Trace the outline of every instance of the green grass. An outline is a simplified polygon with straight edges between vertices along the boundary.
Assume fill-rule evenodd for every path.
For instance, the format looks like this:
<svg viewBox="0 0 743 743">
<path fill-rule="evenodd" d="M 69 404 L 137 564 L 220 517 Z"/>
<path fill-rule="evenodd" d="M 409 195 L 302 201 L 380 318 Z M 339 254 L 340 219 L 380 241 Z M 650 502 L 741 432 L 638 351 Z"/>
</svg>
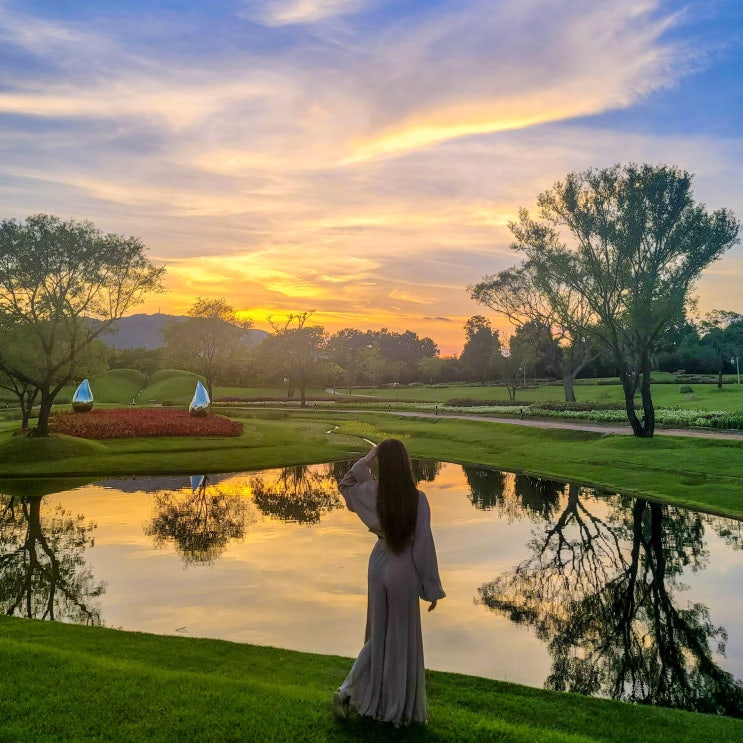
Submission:
<svg viewBox="0 0 743 743">
<path fill-rule="evenodd" d="M 460 420 L 452 418 L 406 418 L 381 413 L 255 410 L 241 413 L 244 429 L 240 437 L 122 439 L 91 443 L 63 437 L 52 437 L 44 441 L 11 436 L 12 424 L 0 424 L 0 476 L 76 476 L 240 471 L 353 457 L 369 447 L 361 439 L 403 438 L 414 456 L 466 463 L 473 463 L 579 483 L 736 517 L 743 517 L 743 441 L 662 436 L 648 439 L 583 431 L 529 428 L 485 421 Z"/>
<path fill-rule="evenodd" d="M 116 403 L 129 404 L 132 399 L 136 397 L 139 392 L 146 384 L 146 376 L 140 372 L 130 369 L 118 369 L 109 371 L 90 380 L 91 388 L 94 392 L 94 399 L 96 403 Z"/>
<path fill-rule="evenodd" d="M 24 742 L 97 740 L 146 741 L 421 741 L 460 742 L 479 741 L 576 743 L 595 740 L 620 743 L 632 741 L 724 743 L 742 740 L 743 722 L 739 720 L 628 704 L 547 691 L 450 673 L 428 672 L 429 725 L 399 729 L 359 718 L 339 722 L 332 715 L 330 697 L 350 668 L 351 659 L 210 640 L 169 637 L 0 617 L 0 674 L 4 682 L 0 702 L 0 740 Z"/>
<path fill-rule="evenodd" d="M 152 401 L 160 403 L 166 403 L 188 405 L 193 397 L 197 381 L 205 382 L 202 376 L 179 370 L 164 370 L 155 373 L 149 380 L 149 384 L 143 390 L 137 401 L 145 404 Z"/>
<path fill-rule="evenodd" d="M 742 741 L 743 721 L 640 706 L 547 691 L 466 676 L 428 672 L 430 726 L 395 731 L 367 720 L 336 721 L 332 716 L 329 697 L 350 668 L 350 659 L 206 640 L 156 636 L 0 617 L 0 741 L 126 740 L 358 741 L 591 741 Z M 246 429 L 238 439 L 129 439 L 102 443 L 59 437 L 37 440 L 11 436 L 13 424 L 0 424 L 0 475 L 0 493 L 41 495 L 71 484 L 56 477 L 235 471 L 351 457 L 368 448 L 361 438 L 403 437 L 414 456 L 483 464 L 575 481 L 743 517 L 743 442 L 667 437 L 648 440 L 580 431 L 525 428 L 483 421 L 411 418 L 359 412 L 338 413 L 259 410 L 241 414 Z"/>
<path fill-rule="evenodd" d="M 366 425 L 366 436 L 373 440 L 390 436 L 403 437 L 412 455 L 457 462 L 486 464 L 502 469 L 570 481 L 735 517 L 743 517 L 743 441 L 664 436 L 647 439 L 585 431 L 530 428 L 482 421 L 459 420 L 451 418 L 402 418 L 390 415 L 366 414 L 355 416 Z M 356 423 L 341 426 L 342 431 L 354 432 Z"/>
<path fill-rule="evenodd" d="M 334 425 L 327 420 L 300 418 L 291 422 L 279 413 L 278 420 L 272 420 L 273 414 L 268 411 L 266 417 L 258 416 L 244 420 L 243 433 L 238 437 L 163 437 L 120 439 L 95 442 L 55 435 L 41 439 L 11 436 L 12 424 L 0 424 L 0 476 L 51 476 L 110 475 L 239 471 L 345 458 L 367 448 L 358 438 L 327 433 Z"/>
<path fill-rule="evenodd" d="M 652 386 L 653 404 L 658 407 L 736 411 L 743 410 L 743 385 L 728 384 L 720 390 L 713 384 L 692 384 L 693 393 L 689 395 L 679 393 L 680 384 L 657 384 Z M 492 385 L 488 386 L 453 385 L 446 387 L 440 386 L 420 387 L 401 387 L 393 389 L 354 389 L 357 403 L 372 398 L 391 399 L 408 402 L 425 402 L 442 404 L 448 400 L 466 398 L 476 400 L 509 400 L 506 387 Z M 608 385 L 588 384 L 577 384 L 575 388 L 577 402 L 624 402 L 624 397 L 621 385 L 617 384 Z M 518 390 L 516 394 L 516 404 L 542 402 L 565 401 L 562 386 L 552 385 L 542 385 Z M 337 397 L 346 402 L 355 399 L 345 394 Z"/>
</svg>

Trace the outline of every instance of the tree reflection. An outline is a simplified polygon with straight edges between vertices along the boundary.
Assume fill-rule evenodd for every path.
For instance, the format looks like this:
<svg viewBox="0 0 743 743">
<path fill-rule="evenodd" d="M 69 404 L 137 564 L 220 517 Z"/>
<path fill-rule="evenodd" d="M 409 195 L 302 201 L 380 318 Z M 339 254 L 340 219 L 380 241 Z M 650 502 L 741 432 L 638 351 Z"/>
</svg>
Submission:
<svg viewBox="0 0 743 743">
<path fill-rule="evenodd" d="M 506 477 L 503 472 L 488 468 L 463 464 L 463 471 L 470 490 L 469 498 L 476 508 L 482 510 L 491 510 L 503 504 L 506 485 Z"/>
<path fill-rule="evenodd" d="M 417 484 L 421 482 L 433 482 L 440 472 L 442 466 L 442 462 L 434 460 L 411 459 L 411 467 L 414 479 Z"/>
<path fill-rule="evenodd" d="M 105 591 L 105 583 L 94 581 L 90 568 L 86 566 L 83 553 L 94 541 L 93 533 L 97 525 L 86 521 L 83 515 L 72 516 L 58 504 L 50 514 L 42 515 L 42 496 L 26 497 L 14 495 L 0 497 L 0 607 L 4 614 L 39 619 L 66 621 L 96 625 L 101 625 L 100 609 L 97 600 Z"/>
<path fill-rule="evenodd" d="M 323 515 L 342 506 L 343 502 L 338 491 L 334 465 L 321 469 L 304 465 L 282 468 L 276 478 L 272 480 L 262 475 L 253 477 L 250 481 L 254 502 L 263 514 L 276 517 L 284 521 L 305 524 L 318 523 Z"/>
<path fill-rule="evenodd" d="M 565 487 L 563 483 L 527 475 L 510 476 L 503 472 L 491 468 L 475 465 L 463 465 L 463 469 L 470 491 L 469 497 L 474 506 L 481 510 L 498 510 L 501 514 L 514 519 L 524 518 L 524 510 L 530 515 L 548 519 L 557 507 L 561 494 Z"/>
<path fill-rule="evenodd" d="M 249 519 L 249 505 L 245 498 L 239 495 L 234 495 L 209 484 L 206 475 L 193 480 L 191 489 L 154 493 L 155 515 L 145 530 L 146 535 L 154 538 L 156 545 L 161 546 L 172 540 L 186 565 L 195 564 L 211 564 L 221 555 L 229 541 L 243 538 Z"/>
<path fill-rule="evenodd" d="M 416 483 L 425 482 L 433 482 L 439 474 L 443 465 L 442 461 L 434 460 L 426 460 L 411 458 L 411 469 Z M 330 474 L 334 479 L 338 483 L 350 469 L 356 460 L 338 460 L 330 464 Z"/>
<path fill-rule="evenodd" d="M 530 544 L 532 556 L 505 574 L 479 588 L 479 601 L 519 623 L 533 628 L 552 654 L 552 670 L 544 685 L 551 689 L 609 696 L 613 698 L 712 713 L 743 716 L 743 685 L 715 663 L 714 653 L 724 654 L 727 637 L 725 628 L 712 624 L 707 607 L 697 602 L 681 609 L 675 605 L 674 591 L 683 589 L 680 578 L 685 567 L 697 571 L 708 559 L 703 544 L 704 520 L 701 515 L 637 499 L 630 507 L 613 510 L 604 518 L 591 511 L 591 505 L 577 486 L 570 486 L 564 510 L 542 535 L 535 535 Z"/>
</svg>

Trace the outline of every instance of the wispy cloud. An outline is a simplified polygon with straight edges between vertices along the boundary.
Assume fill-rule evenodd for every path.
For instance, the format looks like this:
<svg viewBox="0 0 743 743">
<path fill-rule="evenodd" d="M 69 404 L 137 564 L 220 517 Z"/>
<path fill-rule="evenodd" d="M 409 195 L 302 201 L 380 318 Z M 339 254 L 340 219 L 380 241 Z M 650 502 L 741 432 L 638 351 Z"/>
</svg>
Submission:
<svg viewBox="0 0 743 743">
<path fill-rule="evenodd" d="M 371 4 L 370 0 L 247 0 L 243 10 L 240 15 L 268 26 L 277 26 L 312 23 L 337 16 L 352 14 L 358 12 Z"/>
<path fill-rule="evenodd" d="M 633 106 L 682 82 L 699 65 L 715 62 L 704 44 L 696 43 L 686 19 L 660 0 L 601 3 L 590 0 L 501 0 L 394 4 L 357 0 L 246 2 L 239 17 L 211 11 L 203 31 L 185 14 L 141 28 L 133 17 L 114 24 L 102 14 L 90 20 L 53 20 L 0 6 L 0 37 L 9 61 L 0 66 L 0 187 L 7 217 L 42 211 L 93 218 L 106 229 L 142 235 L 156 258 L 169 264 L 170 295 L 155 302 L 182 312 L 198 294 L 223 294 L 252 314 L 315 308 L 326 324 L 417 324 L 432 337 L 458 338 L 466 316 L 483 310 L 470 301 L 463 287 L 514 262 L 506 222 L 565 172 L 632 159 L 671 162 L 698 173 L 698 198 L 714 206 L 743 204 L 738 175 L 743 159 L 741 140 L 622 133 L 594 126 L 584 117 Z"/>
</svg>

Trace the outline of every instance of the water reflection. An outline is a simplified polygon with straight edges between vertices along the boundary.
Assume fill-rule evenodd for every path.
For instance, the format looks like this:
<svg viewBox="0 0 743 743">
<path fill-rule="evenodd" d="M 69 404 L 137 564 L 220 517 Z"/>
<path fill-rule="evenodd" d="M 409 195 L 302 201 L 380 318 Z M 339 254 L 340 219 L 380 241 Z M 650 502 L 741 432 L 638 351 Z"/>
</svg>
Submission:
<svg viewBox="0 0 743 743">
<path fill-rule="evenodd" d="M 343 502 L 338 492 L 336 467 L 327 467 L 319 468 L 304 465 L 281 468 L 276 475 L 259 475 L 250 479 L 253 501 L 263 514 L 272 516 L 283 521 L 304 524 L 314 524 L 319 522 L 324 515 L 342 506 Z"/>
<path fill-rule="evenodd" d="M 0 497 L 0 610 L 6 614 L 38 619 L 58 620 L 95 625 L 101 624 L 99 598 L 105 591 L 105 584 L 94 580 L 91 570 L 86 564 L 84 554 L 94 543 L 93 533 L 96 526 L 82 515 L 73 515 L 59 505 L 42 515 L 42 496 L 27 496 L 11 495 Z"/>
<path fill-rule="evenodd" d="M 414 473 L 431 504 L 442 575 L 448 595 L 434 614 L 423 616 L 427 666 L 627 700 L 739 715 L 743 708 L 739 678 L 743 673 L 743 603 L 739 590 L 743 540 L 742 523 L 538 478 L 471 466 L 415 460 Z M 190 634 L 350 656 L 358 650 L 358 619 L 365 611 L 367 562 L 371 536 L 343 506 L 336 487 L 350 461 L 257 472 L 106 480 L 80 489 L 82 482 L 31 480 L 0 481 L 0 537 L 0 610 L 8 614 L 115 626 L 164 634 L 184 630 Z"/>
<path fill-rule="evenodd" d="M 528 547 L 532 554 L 513 568 L 478 589 L 479 601 L 518 624 L 530 627 L 548 647 L 553 665 L 545 684 L 546 688 L 607 696 L 622 700 L 739 716 L 743 715 L 743 685 L 714 661 L 713 654 L 725 655 L 727 631 L 711 621 L 709 608 L 702 603 L 680 602 L 674 594 L 684 589 L 680 579 L 686 567 L 697 572 L 707 564 L 708 554 L 703 540 L 705 518 L 699 514 L 637 499 L 621 498 L 606 518 L 592 511 L 595 501 L 582 489 L 571 484 L 564 507 L 542 533 L 534 532 Z"/>
<path fill-rule="evenodd" d="M 249 504 L 243 497 L 225 491 L 217 484 L 211 485 L 207 475 L 191 477 L 191 487 L 157 492 L 153 495 L 155 516 L 145 528 L 145 533 L 153 538 L 156 544 L 161 547 L 167 543 L 173 542 L 186 565 L 201 564 L 211 564 L 221 555 L 229 541 L 243 539 L 246 527 L 252 519 Z"/>
<path fill-rule="evenodd" d="M 547 519 L 551 517 L 558 504 L 563 484 L 554 481 L 522 474 L 512 475 L 493 469 L 474 465 L 463 465 L 463 469 L 470 491 L 469 499 L 476 508 L 482 510 L 496 510 L 501 514 L 517 520 L 523 519 L 527 514 Z M 509 477 L 514 480 L 509 484 Z"/>
</svg>

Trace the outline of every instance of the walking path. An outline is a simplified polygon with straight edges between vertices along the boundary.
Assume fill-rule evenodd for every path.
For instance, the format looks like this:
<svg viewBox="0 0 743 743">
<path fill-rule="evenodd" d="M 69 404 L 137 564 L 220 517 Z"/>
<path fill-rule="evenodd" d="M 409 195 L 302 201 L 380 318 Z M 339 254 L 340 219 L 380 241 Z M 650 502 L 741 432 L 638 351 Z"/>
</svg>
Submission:
<svg viewBox="0 0 743 743">
<path fill-rule="evenodd" d="M 444 413 L 438 414 L 410 411 L 391 411 L 390 414 L 408 417 L 451 418 L 499 423 L 540 428 L 565 429 L 589 431 L 601 433 L 632 435 L 632 428 L 628 425 L 607 425 L 596 423 L 579 423 L 572 421 L 522 419 L 476 415 L 470 415 L 455 413 Z M 743 431 L 706 430 L 702 429 L 662 428 L 655 427 L 655 435 L 696 437 L 732 440 L 743 440 Z"/>
<path fill-rule="evenodd" d="M 483 421 L 540 428 L 580 430 L 601 433 L 632 435 L 632 430 L 628 423 L 623 425 L 554 420 L 520 419 L 509 417 L 500 417 L 480 415 L 470 415 L 458 413 L 432 413 L 412 411 L 393 411 L 373 410 L 376 412 L 408 417 L 427 418 L 445 417 L 466 420 Z M 743 440 L 743 431 L 737 430 L 700 429 L 680 428 L 661 428 L 656 426 L 654 435 L 678 436 L 732 440 Z M 328 388 L 324 390 L 329 394 L 337 394 L 346 397 L 353 396 L 367 398 L 371 396 L 361 394 L 349 395 L 339 392 L 335 389 Z"/>
</svg>

